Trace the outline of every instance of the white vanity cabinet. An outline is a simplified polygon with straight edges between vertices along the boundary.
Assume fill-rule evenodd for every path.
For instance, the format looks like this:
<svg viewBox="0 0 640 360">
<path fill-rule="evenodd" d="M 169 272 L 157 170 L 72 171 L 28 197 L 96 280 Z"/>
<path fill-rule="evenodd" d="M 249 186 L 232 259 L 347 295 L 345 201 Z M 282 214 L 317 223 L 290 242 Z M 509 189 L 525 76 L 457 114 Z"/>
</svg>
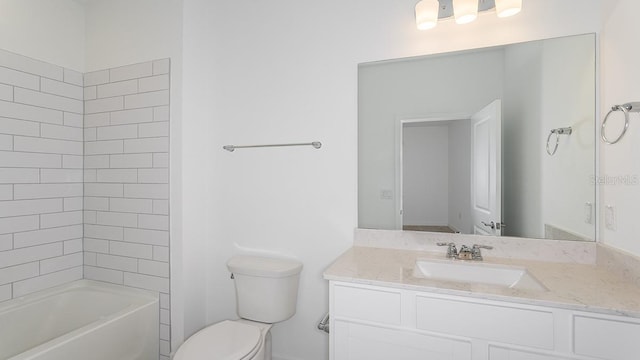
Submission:
<svg viewBox="0 0 640 360">
<path fill-rule="evenodd" d="M 471 297 L 455 296 L 330 280 L 330 311 L 331 315 L 330 344 L 330 355 L 332 360 L 388 359 L 417 360 L 589 360 L 597 359 L 614 360 L 640 360 L 640 319 L 568 310 L 548 307 L 524 305 L 505 301 L 485 300 Z"/>
</svg>

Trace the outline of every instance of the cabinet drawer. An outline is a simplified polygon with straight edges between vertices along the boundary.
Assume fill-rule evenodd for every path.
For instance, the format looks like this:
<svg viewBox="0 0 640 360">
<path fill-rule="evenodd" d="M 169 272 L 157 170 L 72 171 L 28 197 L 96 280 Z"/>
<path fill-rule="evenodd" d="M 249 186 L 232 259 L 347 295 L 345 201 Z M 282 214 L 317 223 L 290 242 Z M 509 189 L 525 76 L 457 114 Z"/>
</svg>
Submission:
<svg viewBox="0 0 640 360">
<path fill-rule="evenodd" d="M 490 346 L 489 351 L 489 360 L 571 360 L 572 358 L 568 356 L 564 355 L 545 354 L 532 351 L 517 350 L 504 347 Z"/>
<path fill-rule="evenodd" d="M 420 329 L 511 344 L 550 350 L 554 348 L 554 314 L 550 312 L 479 303 L 417 296 L 416 300 L 417 312 L 417 327 Z"/>
<path fill-rule="evenodd" d="M 575 315 L 574 318 L 574 353 L 594 357 L 599 359 L 616 360 L 636 360 L 640 358 L 640 351 L 638 348 L 638 342 L 640 339 L 640 324 L 631 322 L 617 321 L 616 320 Z"/>
<path fill-rule="evenodd" d="M 399 325 L 401 321 L 401 296 L 400 292 L 375 290 L 363 288 L 335 285 L 333 289 L 333 303 L 332 316 L 339 317 L 344 317 L 392 325 Z"/>
</svg>

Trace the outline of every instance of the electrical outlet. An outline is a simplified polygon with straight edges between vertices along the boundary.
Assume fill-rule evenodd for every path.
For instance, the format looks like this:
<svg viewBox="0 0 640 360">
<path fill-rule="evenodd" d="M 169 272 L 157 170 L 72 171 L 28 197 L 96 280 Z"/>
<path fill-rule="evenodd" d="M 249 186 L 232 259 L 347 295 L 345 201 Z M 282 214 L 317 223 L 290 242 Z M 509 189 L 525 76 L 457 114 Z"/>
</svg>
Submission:
<svg viewBox="0 0 640 360">
<path fill-rule="evenodd" d="M 610 205 L 607 205 L 605 209 L 605 225 L 606 229 L 613 231 L 616 231 L 616 214 L 615 207 Z"/>
<path fill-rule="evenodd" d="M 584 208 L 585 223 L 590 224 L 592 224 L 593 220 L 593 206 L 591 202 L 586 202 Z"/>
<path fill-rule="evenodd" d="M 384 200 L 392 200 L 393 198 L 393 191 L 391 190 L 381 190 L 380 193 L 380 198 Z"/>
</svg>

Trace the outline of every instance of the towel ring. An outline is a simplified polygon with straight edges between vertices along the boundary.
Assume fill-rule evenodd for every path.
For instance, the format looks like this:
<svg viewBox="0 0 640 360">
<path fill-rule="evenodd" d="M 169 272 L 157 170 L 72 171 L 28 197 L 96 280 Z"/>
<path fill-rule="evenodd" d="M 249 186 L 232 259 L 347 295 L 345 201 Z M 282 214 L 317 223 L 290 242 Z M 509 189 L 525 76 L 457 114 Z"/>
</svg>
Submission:
<svg viewBox="0 0 640 360">
<path fill-rule="evenodd" d="M 615 144 L 621 140 L 629 127 L 629 112 L 640 112 L 640 102 L 633 102 L 620 105 L 616 105 L 612 107 L 605 117 L 601 126 L 601 137 L 604 142 L 611 145 Z M 606 124 L 611 114 L 617 111 L 623 111 L 625 118 L 624 128 L 620 134 L 615 140 L 611 141 L 606 137 L 605 132 Z"/>
<path fill-rule="evenodd" d="M 547 139 L 546 150 L 549 155 L 552 156 L 555 154 L 559 145 L 559 141 L 560 135 L 571 135 L 572 133 L 572 128 L 570 127 L 565 127 L 567 128 L 562 128 L 552 129 L 549 134 Z M 551 138 L 554 133 L 556 135 L 555 144 L 552 152 L 550 149 L 550 146 L 549 146 Z"/>
</svg>

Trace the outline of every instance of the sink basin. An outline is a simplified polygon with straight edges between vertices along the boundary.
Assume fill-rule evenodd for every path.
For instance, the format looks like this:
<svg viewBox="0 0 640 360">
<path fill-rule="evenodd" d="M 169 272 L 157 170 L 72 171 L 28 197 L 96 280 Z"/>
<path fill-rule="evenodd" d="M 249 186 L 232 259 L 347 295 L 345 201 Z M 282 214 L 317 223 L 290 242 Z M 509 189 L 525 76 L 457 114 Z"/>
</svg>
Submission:
<svg viewBox="0 0 640 360">
<path fill-rule="evenodd" d="M 547 288 L 528 272 L 526 268 L 521 267 L 495 264 L 476 263 L 448 260 L 417 260 L 415 266 L 413 274 L 414 277 L 438 280 L 501 286 L 508 288 L 528 290 L 547 291 Z"/>
</svg>

